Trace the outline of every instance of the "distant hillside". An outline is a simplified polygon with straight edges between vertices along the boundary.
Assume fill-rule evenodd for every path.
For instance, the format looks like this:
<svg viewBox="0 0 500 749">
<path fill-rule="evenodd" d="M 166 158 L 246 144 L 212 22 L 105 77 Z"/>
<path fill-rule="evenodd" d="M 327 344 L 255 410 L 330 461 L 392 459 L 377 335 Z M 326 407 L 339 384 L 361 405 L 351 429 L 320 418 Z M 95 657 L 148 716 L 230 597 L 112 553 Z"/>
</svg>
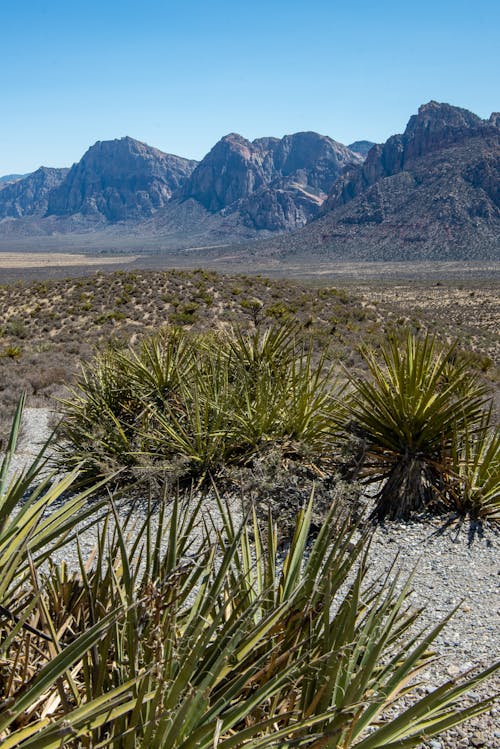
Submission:
<svg viewBox="0 0 500 749">
<path fill-rule="evenodd" d="M 221 139 L 200 163 L 162 152 L 128 137 L 112 141 L 99 142 L 90 148 L 80 161 L 58 178 L 44 194 L 44 202 L 30 198 L 32 189 L 29 177 L 19 182 L 16 194 L 23 195 L 22 210 L 13 207 L 12 200 L 3 191 L 0 197 L 0 217 L 31 217 L 26 221 L 0 226 L 0 232 L 12 236 L 107 230 L 144 235 L 171 233 L 179 241 L 189 242 L 191 237 L 244 239 L 258 236 L 259 232 L 270 233 L 295 229 L 317 215 L 334 182 L 347 168 L 361 163 L 361 157 L 325 135 L 309 132 L 277 138 L 261 138 L 251 142 L 235 133 Z"/>
<path fill-rule="evenodd" d="M 5 185 L 15 182 L 27 176 L 25 173 L 24 175 L 18 174 L 10 174 L 8 175 L 0 176 L 0 189 L 3 189 Z"/>
<path fill-rule="evenodd" d="M 353 143 L 349 144 L 348 148 L 359 155 L 364 159 L 365 159 L 368 153 L 375 144 L 374 142 L 366 140 L 360 140 Z"/>
<path fill-rule="evenodd" d="M 0 219 L 13 218 L 21 218 L 27 216 L 43 217 L 47 211 L 49 196 L 63 181 L 69 170 L 41 167 L 38 170 L 21 179 L 12 181 L 3 188 L 0 193 Z"/>
<path fill-rule="evenodd" d="M 286 255 L 295 254 L 369 260 L 456 259 L 500 259 L 500 115 L 494 114 L 486 121 L 466 110 L 433 101 L 419 108 L 418 114 L 411 118 L 403 135 L 392 136 L 386 143 L 372 148 L 363 164 L 347 171 L 334 185 L 322 209 L 322 217 L 282 241 L 278 238 L 254 249 L 257 253 Z"/>
<path fill-rule="evenodd" d="M 184 249 L 200 251 L 215 246 L 230 257 L 295 258 L 307 263 L 310 257 L 352 260 L 500 260 L 500 114 L 494 113 L 487 121 L 464 109 L 431 100 L 410 119 L 404 133 L 390 137 L 383 145 L 359 140 L 347 147 L 320 133 L 302 132 L 280 138 L 266 137 L 250 141 L 235 132 L 223 137 L 199 163 L 163 152 L 130 138 L 95 143 L 72 169 L 41 169 L 0 189 L 0 244 L 10 247 L 13 241 L 42 236 L 62 247 L 65 241 L 74 249 L 88 250 L 90 245 L 122 249 L 120 243 L 135 251 L 171 252 Z"/>
<path fill-rule="evenodd" d="M 348 167 L 361 163 L 361 159 L 347 148 L 328 137 L 310 131 L 278 138 L 261 138 L 250 142 L 238 134 L 232 133 L 222 138 L 199 164 L 176 196 L 177 204 L 190 200 L 195 201 L 212 215 L 220 216 L 220 232 L 224 234 L 231 230 L 256 234 L 261 231 L 274 232 L 288 231 L 306 224 L 308 220 L 318 215 L 322 204 L 335 181 Z M 168 206 L 165 214 L 171 213 L 174 207 Z"/>
<path fill-rule="evenodd" d="M 138 219 L 149 216 L 156 210 L 164 206 L 193 170 L 197 162 L 165 153 L 129 137 L 117 140 L 98 142 L 87 151 L 80 161 L 72 167 L 64 181 L 50 195 L 46 215 L 67 216 L 77 214 L 97 216 L 109 222 Z"/>
</svg>

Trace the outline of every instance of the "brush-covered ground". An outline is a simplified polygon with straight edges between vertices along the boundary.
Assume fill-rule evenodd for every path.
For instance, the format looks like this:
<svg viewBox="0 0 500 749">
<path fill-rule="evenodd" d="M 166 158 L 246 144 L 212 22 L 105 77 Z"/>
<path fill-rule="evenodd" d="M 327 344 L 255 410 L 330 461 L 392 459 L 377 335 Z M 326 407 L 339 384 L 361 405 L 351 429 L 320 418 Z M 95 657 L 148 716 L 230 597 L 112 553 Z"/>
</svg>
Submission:
<svg viewBox="0 0 500 749">
<path fill-rule="evenodd" d="M 110 344 L 121 348 L 164 326 L 177 325 L 198 331 L 238 327 L 245 330 L 259 325 L 297 320 L 313 339 L 318 350 L 329 348 L 332 361 L 351 370 L 362 365 L 358 350 L 360 343 L 377 345 L 387 329 L 408 325 L 416 331 L 429 330 L 447 341 L 458 339 L 460 352 L 497 390 L 499 381 L 500 282 L 494 279 L 490 281 L 409 281 L 353 280 L 334 286 L 325 281 L 272 280 L 261 276 L 230 275 L 200 270 L 149 270 L 100 272 L 84 277 L 37 281 L 23 280 L 0 285 L 0 388 L 1 420 L 7 425 L 21 391 L 27 391 L 30 406 L 56 405 L 52 397 L 63 395 L 64 385 L 73 382 L 81 361 L 87 361 L 96 350 Z"/>
</svg>

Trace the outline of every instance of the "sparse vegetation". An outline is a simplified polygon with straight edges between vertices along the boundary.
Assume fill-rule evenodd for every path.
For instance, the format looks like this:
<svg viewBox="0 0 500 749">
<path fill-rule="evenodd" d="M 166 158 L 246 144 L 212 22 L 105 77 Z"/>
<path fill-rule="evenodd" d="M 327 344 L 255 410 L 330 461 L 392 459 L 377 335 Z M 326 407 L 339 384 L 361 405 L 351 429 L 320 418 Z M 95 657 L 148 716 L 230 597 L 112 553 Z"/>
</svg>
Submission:
<svg viewBox="0 0 500 749">
<path fill-rule="evenodd" d="M 61 480 L 46 474 L 44 453 L 12 481 L 7 476 L 19 433 L 22 403 L 17 411 L 0 470 L 0 738 L 5 749 L 199 747 L 328 746 L 337 749 L 413 746 L 491 707 L 491 699 L 460 708 L 461 698 L 499 668 L 453 680 L 422 694 L 408 686 L 432 658 L 431 649 L 445 622 L 415 638 L 420 612 L 412 607 L 409 584 L 387 578 L 369 582 L 369 528 L 356 528 L 356 489 L 339 482 L 333 471 L 353 458 L 345 435 L 356 435 L 361 476 L 381 482 L 377 515 L 399 517 L 422 507 L 500 522 L 500 436 L 485 384 L 495 382 L 494 346 L 487 330 L 478 350 L 475 336 L 459 350 L 427 332 L 437 324 L 400 308 L 401 327 L 389 341 L 384 334 L 395 318 L 396 307 L 359 301 L 344 289 L 320 288 L 256 277 L 228 277 L 202 270 L 95 274 L 93 278 L 1 287 L 0 394 L 5 415 L 23 387 L 39 402 L 67 387 L 61 456 L 70 473 Z M 147 475 L 159 504 L 149 506 L 140 522 L 113 495 L 110 481 L 94 484 L 101 475 L 123 483 Z M 223 486 L 240 487 L 246 514 L 240 523 L 209 482 L 218 473 Z M 84 525 L 96 527 L 97 546 L 89 561 L 75 533 Z M 78 569 L 56 561 L 70 542 L 78 549 Z M 304 504 L 304 486 L 316 481 L 322 505 Z M 179 479 L 196 482 L 202 493 L 186 494 Z M 351 377 L 352 391 L 340 384 L 347 368 Z"/>
<path fill-rule="evenodd" d="M 347 294 L 342 302 L 326 288 L 319 309 L 316 303 L 317 290 L 291 281 L 272 281 L 262 277 L 228 276 L 200 269 L 195 271 L 144 271 L 97 273 L 86 278 L 56 280 L 0 286 L 0 400 L 12 415 L 19 392 L 34 393 L 31 382 L 33 371 L 65 368 L 66 383 L 74 381 L 81 361 L 88 361 L 97 350 L 106 348 L 111 338 L 125 346 L 167 324 L 180 325 L 196 332 L 222 330 L 229 324 L 244 329 L 260 325 L 267 318 L 264 310 L 276 304 L 293 311 L 293 320 L 306 327 L 320 347 L 329 342 L 329 319 L 342 307 L 343 318 L 338 327 L 339 336 L 346 329 L 345 325 L 358 306 L 356 299 Z M 60 375 L 36 391 L 37 403 L 47 405 L 54 394 L 62 394 Z M 22 349 L 22 357 L 1 357 L 8 348 L 13 354 L 16 348 Z M 355 349 L 356 340 L 343 343 L 343 348 Z"/>
</svg>

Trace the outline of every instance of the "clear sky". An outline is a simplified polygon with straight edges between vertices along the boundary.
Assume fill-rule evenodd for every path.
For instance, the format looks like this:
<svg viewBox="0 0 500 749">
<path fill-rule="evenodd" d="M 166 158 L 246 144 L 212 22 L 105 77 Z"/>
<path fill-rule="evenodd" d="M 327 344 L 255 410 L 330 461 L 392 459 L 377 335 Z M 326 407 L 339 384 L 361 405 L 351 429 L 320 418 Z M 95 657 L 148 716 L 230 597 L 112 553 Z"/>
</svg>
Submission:
<svg viewBox="0 0 500 749">
<path fill-rule="evenodd" d="M 137 3 L 130 0 L 0 0 L 0 175 L 32 171 L 39 166 L 71 166 L 94 142 L 129 135 L 171 153 L 200 159 L 222 135 L 235 131 L 250 139 L 312 129 L 346 143 L 359 139 L 381 141 L 401 130 L 420 104 L 433 99 L 465 107 L 484 117 L 500 107 L 500 2 L 496 0 L 421 0 L 412 3 L 387 0 L 330 1 L 316 0 L 231 0 L 143 0 Z"/>
</svg>

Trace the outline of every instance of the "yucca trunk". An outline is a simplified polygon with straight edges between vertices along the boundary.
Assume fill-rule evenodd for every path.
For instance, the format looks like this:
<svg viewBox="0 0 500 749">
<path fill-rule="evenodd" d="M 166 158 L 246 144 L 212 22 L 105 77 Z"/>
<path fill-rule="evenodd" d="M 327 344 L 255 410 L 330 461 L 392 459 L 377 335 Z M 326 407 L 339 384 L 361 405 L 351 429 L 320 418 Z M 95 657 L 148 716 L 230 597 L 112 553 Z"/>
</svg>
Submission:
<svg viewBox="0 0 500 749">
<path fill-rule="evenodd" d="M 438 472 L 434 470 L 427 460 L 420 456 L 407 452 L 394 465 L 390 471 L 386 481 L 377 496 L 377 501 L 373 516 L 378 519 L 406 520 L 415 515 L 435 507 L 439 500 L 439 496 L 436 485 L 439 481 Z"/>
</svg>

